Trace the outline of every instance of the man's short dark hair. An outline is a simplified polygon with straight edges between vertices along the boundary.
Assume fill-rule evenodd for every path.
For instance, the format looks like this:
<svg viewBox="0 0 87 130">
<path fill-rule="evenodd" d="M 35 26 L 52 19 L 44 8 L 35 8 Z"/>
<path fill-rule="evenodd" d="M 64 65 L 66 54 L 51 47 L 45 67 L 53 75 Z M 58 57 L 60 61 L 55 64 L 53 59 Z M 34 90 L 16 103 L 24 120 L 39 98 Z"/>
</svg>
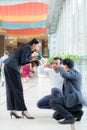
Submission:
<svg viewBox="0 0 87 130">
<path fill-rule="evenodd" d="M 74 67 L 74 63 L 72 59 L 68 58 L 67 58 L 63 60 L 63 65 L 67 65 L 69 68 L 73 68 Z"/>
<path fill-rule="evenodd" d="M 63 62 L 62 58 L 58 57 L 54 57 L 53 60 L 60 60 L 60 64 L 64 63 Z"/>
</svg>

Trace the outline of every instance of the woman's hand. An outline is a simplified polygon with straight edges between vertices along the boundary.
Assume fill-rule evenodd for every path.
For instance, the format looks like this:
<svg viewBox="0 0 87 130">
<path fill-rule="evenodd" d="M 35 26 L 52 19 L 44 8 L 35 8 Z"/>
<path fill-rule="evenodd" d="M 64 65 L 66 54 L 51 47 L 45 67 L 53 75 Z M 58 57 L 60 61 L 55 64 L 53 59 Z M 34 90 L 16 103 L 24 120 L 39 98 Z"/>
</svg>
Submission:
<svg viewBox="0 0 87 130">
<path fill-rule="evenodd" d="M 39 54 L 40 53 L 34 52 L 32 53 L 32 57 L 37 57 Z"/>
</svg>

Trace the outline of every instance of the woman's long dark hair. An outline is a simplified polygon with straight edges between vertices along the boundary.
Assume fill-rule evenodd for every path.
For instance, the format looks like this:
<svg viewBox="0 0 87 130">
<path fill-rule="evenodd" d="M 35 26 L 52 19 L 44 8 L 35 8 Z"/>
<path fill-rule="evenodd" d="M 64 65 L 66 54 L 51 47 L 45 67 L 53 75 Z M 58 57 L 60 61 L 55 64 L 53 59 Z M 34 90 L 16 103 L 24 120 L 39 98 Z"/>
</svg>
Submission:
<svg viewBox="0 0 87 130">
<path fill-rule="evenodd" d="M 12 54 L 16 53 L 18 49 L 19 48 L 25 45 L 25 44 L 29 44 L 31 46 L 34 44 L 38 44 L 43 42 L 39 39 L 35 38 L 33 39 L 27 43 L 25 43 L 21 45 L 17 48 L 13 48 Z"/>
<path fill-rule="evenodd" d="M 35 38 L 33 39 L 29 42 L 28 43 L 31 47 L 33 44 L 37 44 L 42 42 L 40 41 L 42 40 Z"/>
</svg>

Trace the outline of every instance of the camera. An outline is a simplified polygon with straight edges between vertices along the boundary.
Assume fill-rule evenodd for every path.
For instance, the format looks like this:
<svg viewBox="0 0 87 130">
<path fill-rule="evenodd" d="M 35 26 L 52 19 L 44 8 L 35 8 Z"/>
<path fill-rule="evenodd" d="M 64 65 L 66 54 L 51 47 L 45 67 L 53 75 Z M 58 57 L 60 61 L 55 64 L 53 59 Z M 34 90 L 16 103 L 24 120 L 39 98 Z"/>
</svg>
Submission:
<svg viewBox="0 0 87 130">
<path fill-rule="evenodd" d="M 42 58 L 41 54 L 38 52 L 38 57 L 37 55 L 38 60 L 41 60 Z"/>
</svg>

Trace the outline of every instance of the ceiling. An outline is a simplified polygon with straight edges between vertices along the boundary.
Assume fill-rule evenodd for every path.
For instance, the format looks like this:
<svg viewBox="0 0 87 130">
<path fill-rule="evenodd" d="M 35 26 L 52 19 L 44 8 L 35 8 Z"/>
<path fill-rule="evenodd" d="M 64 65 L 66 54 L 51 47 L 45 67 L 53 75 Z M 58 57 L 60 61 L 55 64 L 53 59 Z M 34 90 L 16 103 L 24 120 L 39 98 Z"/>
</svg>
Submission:
<svg viewBox="0 0 87 130">
<path fill-rule="evenodd" d="M 49 34 L 53 34 L 57 32 L 56 31 L 58 24 L 59 19 L 61 11 L 61 10 L 64 0 L 49 0 L 48 7 L 49 7 L 48 10 L 47 22 L 46 26 L 47 30 L 46 35 L 45 35 L 39 38 L 46 39 L 47 39 L 47 35 Z M 8 39 L 8 37 L 5 32 L 5 29 L 1 27 L 0 28 L 0 35 L 5 35 Z M 19 39 L 19 41 L 22 39 L 27 39 L 27 37 L 20 37 L 16 39 Z"/>
</svg>

